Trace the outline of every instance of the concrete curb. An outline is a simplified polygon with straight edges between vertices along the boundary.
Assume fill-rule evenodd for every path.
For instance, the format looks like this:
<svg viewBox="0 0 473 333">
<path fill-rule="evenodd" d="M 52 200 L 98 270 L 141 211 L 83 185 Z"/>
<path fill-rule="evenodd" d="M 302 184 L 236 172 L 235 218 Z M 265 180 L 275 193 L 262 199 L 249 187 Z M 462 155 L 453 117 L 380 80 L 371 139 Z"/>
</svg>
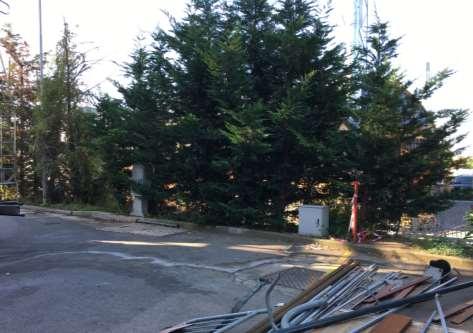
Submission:
<svg viewBox="0 0 473 333">
<path fill-rule="evenodd" d="M 320 250 L 327 251 L 331 251 L 332 254 L 341 253 L 350 253 L 350 256 L 361 261 L 368 261 L 379 262 L 379 260 L 400 264 L 398 266 L 407 265 L 422 265 L 426 266 L 432 260 L 444 259 L 450 263 L 452 267 L 466 274 L 473 275 L 473 260 L 468 258 L 441 255 L 411 248 L 400 243 L 392 242 L 381 242 L 374 244 L 356 244 L 344 243 L 339 241 L 329 240 L 315 240 L 314 244 L 319 247 L 319 251 L 315 249 L 306 248 L 301 250 L 300 253 L 312 254 L 317 255 Z M 334 242 L 339 243 L 334 245 Z"/>
<path fill-rule="evenodd" d="M 39 212 L 45 212 L 63 215 L 71 216 L 75 216 L 94 219 L 104 221 L 124 223 L 135 223 L 138 218 L 136 217 L 116 214 L 104 212 L 96 211 L 78 211 L 68 210 L 56 209 L 45 207 L 36 206 L 28 205 L 23 205 L 23 208 L 29 210 Z"/>
<path fill-rule="evenodd" d="M 396 242 L 385 242 L 381 241 L 373 244 L 354 244 L 344 241 L 329 239 L 321 239 L 287 233 L 282 233 L 225 226 L 218 226 L 202 225 L 189 222 L 171 220 L 165 219 L 143 218 L 96 211 L 74 211 L 57 209 L 28 205 L 23 205 L 23 208 L 28 210 L 88 218 L 102 221 L 124 223 L 141 223 L 154 224 L 168 227 L 181 228 L 188 230 L 210 230 L 223 232 L 231 234 L 246 235 L 268 239 L 282 241 L 299 245 L 296 253 L 310 255 L 312 254 L 317 255 L 321 250 L 326 251 L 330 251 L 332 255 L 349 256 L 370 262 L 370 257 L 374 262 L 380 260 L 394 262 L 407 265 L 427 265 L 430 260 L 444 259 L 451 263 L 452 267 L 464 272 L 473 273 L 473 259 L 432 254 L 425 251 L 416 250 L 404 244 Z"/>
<path fill-rule="evenodd" d="M 71 215 L 76 216 L 90 218 L 102 221 L 116 222 L 121 223 L 134 223 L 137 221 L 137 217 L 122 215 L 103 212 L 93 211 L 71 211 Z"/>
<path fill-rule="evenodd" d="M 34 211 L 46 212 L 59 214 L 66 215 L 72 215 L 72 211 L 68 210 L 56 209 L 45 207 L 35 206 L 23 204 L 21 208 Z"/>
</svg>

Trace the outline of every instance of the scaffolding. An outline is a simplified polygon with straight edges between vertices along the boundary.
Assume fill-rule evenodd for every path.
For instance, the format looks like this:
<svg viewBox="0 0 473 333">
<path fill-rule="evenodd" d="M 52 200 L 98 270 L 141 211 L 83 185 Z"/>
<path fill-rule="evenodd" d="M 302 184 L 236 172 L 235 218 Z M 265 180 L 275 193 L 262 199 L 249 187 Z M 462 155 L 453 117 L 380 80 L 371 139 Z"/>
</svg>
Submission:
<svg viewBox="0 0 473 333">
<path fill-rule="evenodd" d="M 4 201 L 13 200 L 18 200 L 17 168 L 17 118 L 13 108 L 9 103 L 1 103 L 0 106 L 0 200 Z"/>
<path fill-rule="evenodd" d="M 0 62 L 2 74 L 2 83 L 7 84 L 2 88 L 6 89 L 2 93 L 4 100 L 0 102 L 0 215 L 20 215 L 19 191 L 17 179 L 17 123 L 18 119 L 16 116 L 15 105 L 9 101 L 9 78 L 9 73 L 5 67 L 5 63 L 3 59 L 2 52 L 0 52 Z M 8 15 L 10 7 L 8 1 L 0 0 L 0 14 Z"/>
</svg>

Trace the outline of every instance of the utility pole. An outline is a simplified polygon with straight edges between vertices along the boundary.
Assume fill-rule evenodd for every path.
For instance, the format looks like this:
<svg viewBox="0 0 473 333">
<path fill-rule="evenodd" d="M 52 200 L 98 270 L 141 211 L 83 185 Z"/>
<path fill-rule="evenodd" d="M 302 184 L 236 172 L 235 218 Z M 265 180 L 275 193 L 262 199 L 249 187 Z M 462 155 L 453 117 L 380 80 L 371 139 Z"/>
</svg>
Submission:
<svg viewBox="0 0 473 333">
<path fill-rule="evenodd" d="M 39 27 L 39 46 L 40 52 L 39 56 L 40 68 L 39 79 L 40 103 L 39 107 L 42 108 L 43 106 L 43 87 L 44 71 L 43 48 L 42 10 L 42 0 L 38 0 L 38 5 Z M 41 152 L 41 177 L 42 197 L 42 201 L 43 205 L 47 203 L 47 173 L 46 152 L 44 151 L 44 147 L 42 147 Z"/>
<path fill-rule="evenodd" d="M 368 22 L 369 10 L 369 0 L 353 0 L 354 10 L 353 39 L 353 61 L 356 61 L 360 55 L 358 51 L 362 48 L 366 46 L 366 36 L 369 26 Z M 352 208 L 348 231 L 351 233 L 351 239 L 353 242 L 362 241 L 358 238 L 359 232 L 359 203 L 358 196 L 360 185 L 362 185 L 359 180 L 360 173 L 355 169 L 354 176 L 354 180 L 352 183 L 354 192 L 352 200 Z M 364 91 L 360 90 L 358 94 L 362 95 Z"/>
<path fill-rule="evenodd" d="M 42 93 L 42 83 L 44 76 L 43 67 L 44 69 L 43 56 L 43 41 L 42 20 L 42 0 L 38 0 L 38 5 L 39 25 L 39 43 L 40 53 L 39 57 L 40 67 L 40 87 Z"/>
</svg>

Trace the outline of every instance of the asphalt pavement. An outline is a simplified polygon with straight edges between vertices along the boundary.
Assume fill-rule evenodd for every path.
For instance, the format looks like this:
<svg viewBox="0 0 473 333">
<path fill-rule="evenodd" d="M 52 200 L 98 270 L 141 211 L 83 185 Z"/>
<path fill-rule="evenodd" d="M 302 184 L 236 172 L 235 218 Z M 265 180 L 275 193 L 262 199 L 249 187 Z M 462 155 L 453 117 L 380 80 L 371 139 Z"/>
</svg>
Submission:
<svg viewBox="0 0 473 333">
<path fill-rule="evenodd" d="M 263 266 L 270 270 L 286 263 L 289 244 L 275 244 L 267 240 L 255 240 L 217 233 L 186 232 L 179 229 L 142 225 L 110 224 L 48 214 L 28 214 L 24 217 L 0 216 L 0 332 L 155 332 L 159 329 L 195 317 L 229 312 L 235 303 L 252 290 L 256 282 L 250 271 L 257 273 Z M 290 299 L 297 292 L 276 290 L 274 301 Z M 261 302 L 251 306 L 264 306 Z"/>
<path fill-rule="evenodd" d="M 27 212 L 25 217 L 0 216 L 0 332 L 156 332 L 163 328 L 195 317 L 226 313 L 248 296 L 257 287 L 260 276 L 294 266 L 307 267 L 322 272 L 336 268 L 343 258 L 333 253 L 306 254 L 296 252 L 303 244 L 291 243 L 279 240 L 213 231 L 194 231 L 141 224 L 109 223 L 47 213 Z M 289 288 L 277 287 L 272 296 L 272 303 L 288 301 L 301 291 Z M 264 287 L 250 299 L 243 309 L 264 308 Z M 415 317 L 422 321 L 431 312 L 431 305 L 426 303 L 409 311 Z M 446 306 L 473 296 L 470 290 L 443 299 Z"/>
</svg>

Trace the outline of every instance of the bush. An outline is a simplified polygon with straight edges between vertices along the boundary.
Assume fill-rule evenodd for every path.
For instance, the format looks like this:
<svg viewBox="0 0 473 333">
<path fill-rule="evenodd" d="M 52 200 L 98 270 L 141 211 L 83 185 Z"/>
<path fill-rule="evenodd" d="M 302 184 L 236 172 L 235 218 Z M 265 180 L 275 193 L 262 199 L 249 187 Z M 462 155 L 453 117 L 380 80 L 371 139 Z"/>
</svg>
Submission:
<svg viewBox="0 0 473 333">
<path fill-rule="evenodd" d="M 467 188 L 455 188 L 455 189 L 448 193 L 447 198 L 451 200 L 473 200 L 473 189 Z"/>
<path fill-rule="evenodd" d="M 347 236 L 348 229 L 348 225 L 350 220 L 351 212 L 351 204 L 337 204 L 330 207 L 330 214 L 329 235 L 336 237 L 341 237 L 343 238 Z"/>
<path fill-rule="evenodd" d="M 467 223 L 468 231 L 465 237 L 466 238 L 473 238 L 473 210 L 472 210 L 465 216 L 465 220 Z"/>
</svg>

